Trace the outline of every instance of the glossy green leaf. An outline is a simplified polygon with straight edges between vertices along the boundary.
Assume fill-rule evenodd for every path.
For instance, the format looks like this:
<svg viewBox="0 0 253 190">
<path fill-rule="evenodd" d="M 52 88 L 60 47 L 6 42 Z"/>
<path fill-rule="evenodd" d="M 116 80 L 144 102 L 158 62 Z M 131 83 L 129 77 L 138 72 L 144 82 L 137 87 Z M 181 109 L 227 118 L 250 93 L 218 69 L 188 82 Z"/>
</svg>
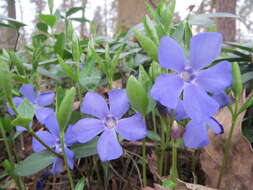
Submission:
<svg viewBox="0 0 253 190">
<path fill-rule="evenodd" d="M 39 17 L 41 20 L 51 27 L 53 27 L 56 23 L 57 19 L 56 16 L 52 15 L 44 14 L 40 14 Z"/>
<path fill-rule="evenodd" d="M 3 93 L 5 97 L 10 99 L 12 94 L 11 89 L 12 91 L 12 83 L 11 74 L 9 69 L 9 65 L 7 63 L 0 60 L 0 87 L 3 91 Z"/>
<path fill-rule="evenodd" d="M 97 154 L 97 150 L 96 146 L 97 146 L 98 137 L 93 138 L 90 142 L 83 144 L 77 144 L 73 145 L 71 149 L 74 153 L 76 159 L 83 158 L 90 156 L 95 155 Z"/>
<path fill-rule="evenodd" d="M 157 60 L 157 56 L 158 48 L 154 42 L 149 38 L 144 35 L 140 32 L 138 31 L 134 31 L 135 35 L 135 36 L 140 43 L 143 48 L 147 53 L 149 56 L 156 60 Z"/>
<path fill-rule="evenodd" d="M 57 111 L 57 120 L 59 124 L 62 133 L 63 132 L 64 132 L 67 125 L 71 117 L 73 105 L 75 99 L 76 91 L 76 90 L 73 86 L 72 88 L 67 90 L 65 93 L 65 95 L 60 105 L 58 110 Z"/>
<path fill-rule="evenodd" d="M 247 110 L 251 105 L 252 107 L 253 101 L 253 95 L 251 95 L 251 98 L 250 96 L 244 104 L 243 104 L 238 113 L 238 114 L 242 113 L 242 112 Z"/>
<path fill-rule="evenodd" d="M 148 130 L 148 132 L 147 137 L 154 141 L 159 142 L 161 141 L 161 137 L 156 133 L 154 131 Z"/>
<path fill-rule="evenodd" d="M 139 67 L 139 72 L 138 79 L 142 84 L 143 88 L 144 86 L 147 92 L 151 87 L 152 85 L 153 84 L 151 79 L 149 75 L 147 73 L 142 65 Z"/>
<path fill-rule="evenodd" d="M 21 126 L 25 128 L 28 128 L 32 120 L 31 118 L 23 118 L 19 116 L 18 117 L 14 119 L 11 123 L 13 126 Z"/>
<path fill-rule="evenodd" d="M 241 95 L 243 86 L 242 83 L 240 68 L 238 64 L 237 63 L 233 63 L 232 66 L 233 81 L 232 88 L 236 96 L 239 97 Z"/>
<path fill-rule="evenodd" d="M 33 153 L 24 160 L 17 164 L 17 165 L 14 171 L 16 175 L 23 176 L 29 176 L 34 174 L 45 168 L 50 165 L 55 157 L 55 155 L 47 151 L 43 151 L 39 152 Z"/>
<path fill-rule="evenodd" d="M 65 35 L 62 31 L 60 34 L 56 36 L 56 42 L 54 46 L 54 48 L 55 52 L 61 56 L 62 56 L 64 51 L 65 45 Z"/>
<path fill-rule="evenodd" d="M 145 89 L 142 85 L 134 76 L 130 76 L 127 83 L 127 94 L 130 102 L 133 108 L 139 112 L 140 112 L 144 115 L 146 114 L 148 106 L 148 97 L 147 93 Z"/>
<path fill-rule="evenodd" d="M 80 46 L 78 37 L 77 36 L 73 34 L 72 45 L 72 52 L 73 60 L 76 62 L 80 62 L 80 59 L 82 51 Z"/>
<path fill-rule="evenodd" d="M 19 74 L 24 75 L 26 74 L 25 68 L 23 64 L 23 62 L 19 57 L 19 56 L 14 53 L 16 52 L 10 51 L 9 52 L 10 60 L 13 66 L 14 64 L 17 68 Z"/>
<path fill-rule="evenodd" d="M 28 119 L 32 119 L 35 113 L 35 108 L 27 99 L 23 99 L 25 100 L 19 105 L 17 109 L 18 115 L 19 117 Z"/>
<path fill-rule="evenodd" d="M 69 9 L 68 10 L 66 13 L 66 17 L 68 17 L 77 12 L 83 9 L 83 7 L 72 7 Z"/>
<path fill-rule="evenodd" d="M 85 178 L 83 176 L 78 182 L 75 187 L 75 190 L 84 190 L 84 189 L 86 182 Z"/>
<path fill-rule="evenodd" d="M 92 91 L 96 90 L 96 89 L 100 83 L 101 77 L 101 72 L 94 67 L 88 67 L 84 66 L 84 68 L 80 71 L 79 80 L 79 81 L 83 88 L 85 88 L 87 90 Z"/>
<path fill-rule="evenodd" d="M 156 30 L 154 26 L 153 22 L 150 18 L 149 16 L 145 16 L 143 22 L 146 33 L 156 44 L 157 46 L 159 43 L 159 38 Z"/>
<path fill-rule="evenodd" d="M 51 15 L 53 13 L 54 5 L 54 0 L 48 0 L 48 7 Z"/>
<path fill-rule="evenodd" d="M 73 70 L 69 64 L 65 63 L 65 62 L 58 54 L 57 57 L 58 61 L 63 69 L 70 78 L 75 81 L 78 81 L 78 76 Z"/>
<path fill-rule="evenodd" d="M 37 28 L 41 31 L 47 33 L 48 31 L 48 25 L 42 22 L 38 22 L 36 25 Z"/>
</svg>

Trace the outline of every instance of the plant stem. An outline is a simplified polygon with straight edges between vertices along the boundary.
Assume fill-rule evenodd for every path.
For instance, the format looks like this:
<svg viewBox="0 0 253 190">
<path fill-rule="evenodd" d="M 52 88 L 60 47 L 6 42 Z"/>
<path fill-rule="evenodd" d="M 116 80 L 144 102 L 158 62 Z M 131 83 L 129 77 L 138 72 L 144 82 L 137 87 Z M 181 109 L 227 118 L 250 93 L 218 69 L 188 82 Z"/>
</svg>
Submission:
<svg viewBox="0 0 253 190">
<path fill-rule="evenodd" d="M 162 176 L 163 176 L 163 165 L 165 150 L 166 146 L 165 139 L 165 132 L 164 130 L 166 126 L 164 125 L 166 125 L 164 120 L 161 116 L 160 120 L 161 118 L 161 154 L 158 156 L 160 157 L 159 164 L 159 175 Z"/>
<path fill-rule="evenodd" d="M 142 153 L 143 159 L 144 159 L 142 162 L 142 167 L 143 171 L 142 169 L 143 175 L 143 183 L 144 187 L 147 186 L 147 180 L 146 167 L 146 163 L 147 162 L 143 161 L 146 160 L 146 152 L 145 139 L 143 140 Z"/>
<path fill-rule="evenodd" d="M 11 152 L 10 146 L 8 142 L 7 137 L 5 132 L 4 127 L 1 120 L 0 121 L 0 128 L 2 135 L 2 136 L 4 140 L 5 147 L 9 158 L 9 160 L 11 164 L 12 169 L 14 169 L 15 164 L 14 159 Z M 18 176 L 12 175 L 14 176 L 12 176 L 17 185 L 20 190 L 24 190 L 25 189 L 22 179 Z"/>
<path fill-rule="evenodd" d="M 176 179 L 178 175 L 177 166 L 177 146 L 174 139 L 173 141 L 172 139 L 172 168 L 171 172 L 172 171 L 171 175 L 171 179 L 176 185 Z"/>
<path fill-rule="evenodd" d="M 63 156 L 64 163 L 66 168 L 69 181 L 70 182 L 71 190 L 74 190 L 74 183 L 72 177 L 71 172 L 69 168 L 67 159 L 65 149 L 64 137 L 64 133 L 65 132 L 61 133 L 60 138 L 61 136 L 60 140 L 61 138 L 61 144 Z"/>
<path fill-rule="evenodd" d="M 232 141 L 233 131 L 234 133 L 234 128 L 235 128 L 238 115 L 237 113 L 238 109 L 238 103 L 239 105 L 238 97 L 236 97 L 235 105 L 235 109 L 232 115 L 232 125 L 230 129 L 228 138 L 225 144 L 225 152 L 223 157 L 222 164 L 220 169 L 219 176 L 217 184 L 217 188 L 219 189 L 222 181 L 222 178 L 224 174 L 225 170 L 227 166 L 229 156 L 230 152 L 231 145 Z"/>
<path fill-rule="evenodd" d="M 44 146 L 47 150 L 55 155 L 60 158 L 64 158 L 63 157 L 61 154 L 57 153 L 50 148 L 46 143 L 43 143 L 45 142 L 41 140 L 40 137 L 37 136 L 35 132 L 34 132 L 32 128 L 28 128 L 28 132 L 38 141 Z"/>
</svg>

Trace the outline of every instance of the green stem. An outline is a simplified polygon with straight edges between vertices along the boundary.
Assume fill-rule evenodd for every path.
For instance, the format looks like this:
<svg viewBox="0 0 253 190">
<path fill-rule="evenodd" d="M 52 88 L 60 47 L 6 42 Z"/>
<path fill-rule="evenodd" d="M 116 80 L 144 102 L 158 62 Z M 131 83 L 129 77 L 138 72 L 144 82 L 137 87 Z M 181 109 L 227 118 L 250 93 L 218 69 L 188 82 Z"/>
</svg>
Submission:
<svg viewBox="0 0 253 190">
<path fill-rule="evenodd" d="M 2 136 L 4 140 L 5 147 L 9 158 L 9 160 L 11 164 L 12 169 L 14 169 L 15 164 L 14 159 L 11 152 L 10 146 L 8 142 L 6 134 L 3 126 L 2 121 L 0 121 L 0 128 L 2 135 Z M 24 190 L 25 189 L 22 179 L 20 177 L 16 176 L 12 175 L 14 176 L 12 176 L 17 185 L 20 190 Z"/>
<path fill-rule="evenodd" d="M 146 168 L 146 162 L 144 161 L 142 161 L 142 165 L 143 179 L 143 183 L 144 187 L 147 186 L 147 176 L 146 171 L 147 173 Z M 146 152 L 145 139 L 143 140 L 142 153 L 143 159 L 146 160 Z"/>
<path fill-rule="evenodd" d="M 62 158 L 62 155 L 57 153 L 50 148 L 46 143 L 43 143 L 45 142 L 41 140 L 40 137 L 37 136 L 35 132 L 34 132 L 32 128 L 28 128 L 28 132 L 39 142 L 50 152 L 57 156 L 57 157 Z"/>
<path fill-rule="evenodd" d="M 229 156 L 230 152 L 230 150 L 232 142 L 232 138 L 235 126 L 236 126 L 236 123 L 238 115 L 237 114 L 239 101 L 237 96 L 236 98 L 235 105 L 235 109 L 233 113 L 235 113 L 232 116 L 232 125 L 230 129 L 228 138 L 225 144 L 225 152 L 223 157 L 222 164 L 220 169 L 219 176 L 217 184 L 217 188 L 219 189 L 222 181 L 222 178 L 224 174 L 225 170 L 227 166 Z"/>
<path fill-rule="evenodd" d="M 69 168 L 67 159 L 65 149 L 64 137 L 64 133 L 65 132 L 61 133 L 60 138 L 61 136 L 61 144 L 63 156 L 64 163 L 67 170 L 67 173 L 71 188 L 71 190 L 74 190 L 74 183 L 72 177 L 71 172 Z"/>
<path fill-rule="evenodd" d="M 159 175 L 162 176 L 163 176 L 163 165 L 165 150 L 166 146 L 165 137 L 165 132 L 164 130 L 166 126 L 165 127 L 165 122 L 161 116 L 160 120 L 161 118 L 161 154 L 158 156 L 160 157 L 159 164 Z"/>
<path fill-rule="evenodd" d="M 156 132 L 157 134 L 156 120 L 155 110 L 153 110 L 152 113 L 152 120 L 155 134 Z"/>
<path fill-rule="evenodd" d="M 174 139 L 173 141 L 172 139 L 172 168 L 171 172 L 172 171 L 171 175 L 171 179 L 176 185 L 176 179 L 178 175 L 177 166 L 177 146 Z"/>
</svg>

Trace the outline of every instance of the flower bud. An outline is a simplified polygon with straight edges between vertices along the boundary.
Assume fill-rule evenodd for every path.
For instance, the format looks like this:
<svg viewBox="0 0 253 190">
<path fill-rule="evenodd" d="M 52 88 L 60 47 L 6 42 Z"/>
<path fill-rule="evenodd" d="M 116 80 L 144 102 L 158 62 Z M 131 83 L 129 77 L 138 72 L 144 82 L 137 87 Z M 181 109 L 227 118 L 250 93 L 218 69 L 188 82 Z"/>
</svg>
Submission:
<svg viewBox="0 0 253 190">
<path fill-rule="evenodd" d="M 171 136 L 172 140 L 176 141 L 180 136 L 180 131 L 178 125 L 176 121 L 174 121 L 172 127 L 171 132 Z"/>
</svg>

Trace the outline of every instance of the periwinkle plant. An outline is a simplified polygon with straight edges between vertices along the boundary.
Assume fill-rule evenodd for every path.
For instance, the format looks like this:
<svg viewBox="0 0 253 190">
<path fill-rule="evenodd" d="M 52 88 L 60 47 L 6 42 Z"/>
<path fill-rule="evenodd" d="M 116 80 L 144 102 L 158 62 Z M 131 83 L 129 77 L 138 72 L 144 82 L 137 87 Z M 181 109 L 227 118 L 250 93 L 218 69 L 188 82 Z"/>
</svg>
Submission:
<svg viewBox="0 0 253 190">
<path fill-rule="evenodd" d="M 120 63 L 122 60 L 124 66 L 130 61 L 134 62 L 137 58 L 132 56 L 131 45 L 135 46 L 134 55 L 139 48 L 137 43 L 117 39 L 111 45 L 108 40 L 104 49 L 96 49 L 104 47 L 92 35 L 87 43 L 78 39 L 76 35 L 72 36 L 73 28 L 68 16 L 79 9 L 73 9 L 66 14 L 67 26 L 66 33 L 48 35 L 51 37 L 58 36 L 52 49 L 56 51 L 51 57 L 58 57 L 59 63 L 69 80 L 64 86 L 76 86 L 78 95 L 77 99 L 75 87 L 65 91 L 60 81 L 51 84 L 57 84 L 56 93 L 35 91 L 33 85 L 28 83 L 38 84 L 33 77 L 39 73 L 35 71 L 31 80 L 26 77 L 17 77 L 22 84 L 19 93 L 24 97 L 13 97 L 11 92 L 6 100 L 7 104 L 7 112 L 14 118 L 12 124 L 23 127 L 16 130 L 24 129 L 33 136 L 32 145 L 34 153 L 15 167 L 15 160 L 12 156 L 6 135 L 5 129 L 8 122 L 0 122 L 1 131 L 12 167 L 10 174 L 31 175 L 33 171 L 27 172 L 22 168 L 29 168 L 29 163 L 34 157 L 43 163 L 36 165 L 40 170 L 52 164 L 51 174 L 56 174 L 67 170 L 68 177 L 71 185 L 71 189 L 75 189 L 72 175 L 78 173 L 84 176 L 96 173 L 97 181 L 101 182 L 101 171 L 104 171 L 104 184 L 113 174 L 108 172 L 110 168 L 118 177 L 122 178 L 118 171 L 113 170 L 114 163 L 125 163 L 125 159 L 130 159 L 128 164 L 132 162 L 138 174 L 141 186 L 147 185 L 147 153 L 154 153 L 159 160 L 156 174 L 161 183 L 164 175 L 168 176 L 167 153 L 172 146 L 172 160 L 169 185 L 173 189 L 177 182 L 177 147 L 197 149 L 209 144 L 208 130 L 211 129 L 214 134 L 218 135 L 224 132 L 223 126 L 216 120 L 214 115 L 224 106 L 228 106 L 233 116 L 233 125 L 226 146 L 225 154 L 220 174 L 218 185 L 220 185 L 227 161 L 233 132 L 238 115 L 249 107 L 253 102 L 253 97 L 240 108 L 238 103 L 242 90 L 240 71 L 239 66 L 225 61 L 218 63 L 212 62 L 221 55 L 222 34 L 215 32 L 204 32 L 192 37 L 188 42 L 184 39 L 179 45 L 177 37 L 170 32 L 177 32 L 177 27 L 169 28 L 173 23 L 166 20 L 173 13 L 176 1 L 172 0 L 171 5 L 161 2 L 156 15 L 149 6 L 149 11 L 154 18 L 146 17 L 144 21 L 145 35 L 138 31 L 134 32 L 138 41 L 149 56 L 139 70 L 139 77 L 129 76 L 137 72 L 129 73 L 136 68 L 122 70 Z M 122 77 L 122 87 L 112 89 L 115 77 Z M 11 75 L 3 75 L 7 72 L 0 67 L 0 77 L 4 77 L 11 83 Z M 110 90 L 106 87 L 95 91 L 99 82 L 108 85 Z M 46 23 L 53 15 L 41 15 L 42 20 Z M 0 87 L 9 92 L 11 88 L 0 82 Z M 22 190 L 22 184 L 19 178 L 12 177 Z M 162 114 L 156 104 L 162 104 L 165 108 Z M 21 114 L 17 112 L 21 106 L 27 114 Z M 103 73 L 107 76 L 101 81 L 102 75 L 91 77 L 99 73 Z M 191 48 L 189 52 L 183 50 L 189 43 Z M 132 153 L 128 148 L 129 144 L 135 147 Z M 33 119 L 39 120 L 39 125 L 34 125 Z M 233 95 L 234 99 L 230 100 L 232 83 Z M 107 163 L 99 164 L 94 164 L 99 160 Z M 98 67 L 97 72 L 92 72 L 93 67 Z M 85 88 L 87 83 L 93 88 Z M 139 163 L 142 168 L 142 175 L 139 169 Z M 102 165 L 104 170 L 97 168 Z M 126 47 L 130 52 L 124 52 Z M 38 63 L 33 59 L 33 65 Z M 48 26 L 53 27 L 51 21 Z M 38 65 L 43 68 L 43 63 Z M 178 132 L 183 128 L 183 133 Z M 128 83 L 124 84 L 128 77 Z M 97 84 L 94 88 L 91 84 Z M 87 159 L 88 155 L 93 157 Z M 125 86 L 130 92 L 125 90 Z"/>
</svg>

